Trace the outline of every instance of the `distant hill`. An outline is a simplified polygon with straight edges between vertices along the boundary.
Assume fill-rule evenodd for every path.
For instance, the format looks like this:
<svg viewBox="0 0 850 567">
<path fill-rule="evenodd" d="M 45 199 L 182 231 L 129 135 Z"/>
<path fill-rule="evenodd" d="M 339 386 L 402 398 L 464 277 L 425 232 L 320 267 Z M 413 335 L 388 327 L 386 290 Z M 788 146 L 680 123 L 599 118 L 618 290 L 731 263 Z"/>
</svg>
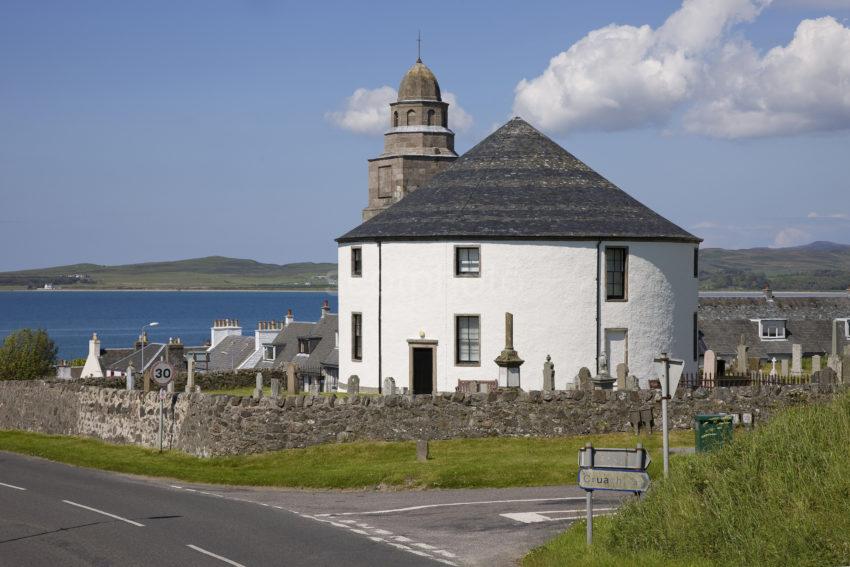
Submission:
<svg viewBox="0 0 850 567">
<path fill-rule="evenodd" d="M 288 289 L 336 288 L 337 269 L 335 263 L 297 263 L 280 265 L 216 256 L 175 261 L 108 266 L 89 264 L 79 264 L 39 269 L 0 273 L 0 286 L 8 288 L 42 288 L 46 284 L 67 289 Z"/>
<path fill-rule="evenodd" d="M 804 246 L 781 248 L 757 248 L 734 250 L 708 248 L 700 250 L 700 288 L 706 290 L 739 289 L 755 290 L 763 288 L 768 282 L 773 290 L 845 290 L 850 284 L 850 245 L 819 241 Z"/>
<path fill-rule="evenodd" d="M 47 283 L 66 289 L 324 289 L 336 287 L 337 265 L 332 263 L 297 263 L 280 265 L 216 256 L 195 259 L 110 266 L 79 264 L 32 270 L 0 273 L 0 288 L 42 288 Z M 722 290 L 727 289 L 760 290 L 768 283 L 775 290 L 844 290 L 850 285 L 850 246 L 828 242 L 814 242 L 808 245 L 788 248 L 756 248 L 737 250 L 706 248 L 700 251 L 700 288 L 704 290 Z"/>
</svg>

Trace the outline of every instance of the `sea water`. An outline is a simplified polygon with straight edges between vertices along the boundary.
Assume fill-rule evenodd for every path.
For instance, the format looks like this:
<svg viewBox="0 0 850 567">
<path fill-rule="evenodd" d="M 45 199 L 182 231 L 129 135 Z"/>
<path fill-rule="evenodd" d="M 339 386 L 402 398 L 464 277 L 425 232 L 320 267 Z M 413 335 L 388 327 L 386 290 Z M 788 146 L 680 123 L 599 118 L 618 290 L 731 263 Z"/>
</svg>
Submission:
<svg viewBox="0 0 850 567">
<path fill-rule="evenodd" d="M 131 348 L 143 325 L 156 321 L 158 326 L 146 329 L 151 341 L 162 342 L 179 337 L 186 346 L 201 345 L 210 340 L 210 327 L 215 319 L 238 319 L 245 335 L 252 335 L 258 321 L 282 320 L 290 308 L 298 321 L 315 321 L 319 319 L 323 300 L 329 300 L 332 313 L 337 311 L 337 297 L 335 293 L 318 292 L 158 291 L 0 291 L 0 340 L 19 328 L 45 329 L 59 348 L 59 358 L 70 359 L 87 356 L 88 341 L 94 331 L 98 334 L 103 348 Z"/>
</svg>

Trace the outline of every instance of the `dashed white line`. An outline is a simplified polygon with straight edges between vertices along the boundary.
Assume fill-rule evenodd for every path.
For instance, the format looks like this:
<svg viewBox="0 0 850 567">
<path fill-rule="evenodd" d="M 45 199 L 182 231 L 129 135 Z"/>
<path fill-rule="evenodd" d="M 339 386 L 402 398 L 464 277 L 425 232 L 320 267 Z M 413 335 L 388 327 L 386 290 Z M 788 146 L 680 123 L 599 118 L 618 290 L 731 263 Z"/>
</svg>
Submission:
<svg viewBox="0 0 850 567">
<path fill-rule="evenodd" d="M 215 558 L 219 560 L 235 567 L 245 567 L 244 565 L 209 551 L 199 547 L 191 544 L 187 544 L 187 547 L 206 555 Z"/>
<path fill-rule="evenodd" d="M 13 485 L 0 482 L 0 486 L 2 486 L 13 489 L 21 491 L 26 491 L 27 489 L 25 488 Z"/>
<path fill-rule="evenodd" d="M 448 507 L 510 503 L 533 502 L 560 501 L 585 501 L 585 496 L 580 497 L 564 497 L 542 498 L 520 499 L 497 500 L 487 501 L 459 502 L 423 505 L 400 508 L 360 512 L 351 512 L 323 514 L 316 515 L 324 517 L 331 516 L 373 515 L 413 511 L 417 510 L 441 507 Z"/>
<path fill-rule="evenodd" d="M 100 514 L 135 526 L 140 527 L 144 527 L 144 524 L 116 515 L 94 508 L 70 501 L 64 499 L 63 502 L 68 504 Z"/>
</svg>

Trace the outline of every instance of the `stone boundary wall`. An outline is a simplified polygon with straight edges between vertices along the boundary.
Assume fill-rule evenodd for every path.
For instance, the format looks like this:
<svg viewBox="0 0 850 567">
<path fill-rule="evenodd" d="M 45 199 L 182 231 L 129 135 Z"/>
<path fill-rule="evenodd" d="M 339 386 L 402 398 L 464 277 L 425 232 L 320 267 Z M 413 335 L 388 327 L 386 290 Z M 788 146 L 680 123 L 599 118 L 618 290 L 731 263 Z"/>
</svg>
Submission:
<svg viewBox="0 0 850 567">
<path fill-rule="evenodd" d="M 202 392 L 208 390 L 226 390 L 238 388 L 255 386 L 257 372 L 262 373 L 265 386 L 270 385 L 271 379 L 278 378 L 284 385 L 286 381 L 285 370 L 265 369 L 261 371 L 253 370 L 239 370 L 235 372 L 195 372 L 195 384 L 201 387 Z M 126 377 L 108 377 L 106 378 L 80 378 L 63 381 L 68 384 L 125 389 L 126 385 Z M 188 376 L 186 372 L 179 372 L 174 379 L 175 390 L 184 392 Z M 135 381 L 135 390 L 143 390 L 144 378 L 137 374 Z M 156 385 L 152 383 L 152 389 L 159 389 Z"/>
<path fill-rule="evenodd" d="M 552 392 L 503 392 L 409 396 L 361 396 L 345 397 L 300 395 L 277 399 L 178 393 L 166 397 L 165 445 L 197 456 L 212 456 L 254 453 L 328 443 L 361 440 L 396 440 L 467 438 L 495 436 L 527 436 L 550 437 L 631 430 L 629 411 L 643 407 L 655 407 L 656 422 L 660 422 L 660 393 L 650 390 L 621 392 L 576 390 Z M 81 385 L 54 381 L 0 381 L 0 428 L 92 437 L 115 443 L 131 443 L 155 448 L 158 441 L 158 394 Z M 808 385 L 745 387 L 685 390 L 669 403 L 672 428 L 690 428 L 697 413 L 750 412 L 757 426 L 785 407 L 828 401 L 848 387 L 843 385 Z"/>
</svg>

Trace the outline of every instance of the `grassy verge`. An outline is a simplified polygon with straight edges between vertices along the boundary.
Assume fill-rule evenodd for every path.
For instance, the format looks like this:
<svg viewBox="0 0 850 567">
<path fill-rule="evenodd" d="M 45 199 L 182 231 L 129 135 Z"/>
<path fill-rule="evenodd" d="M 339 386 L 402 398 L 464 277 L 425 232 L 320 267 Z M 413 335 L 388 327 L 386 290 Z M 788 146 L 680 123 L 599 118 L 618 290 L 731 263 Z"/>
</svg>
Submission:
<svg viewBox="0 0 850 567">
<path fill-rule="evenodd" d="M 675 460 L 668 481 L 659 481 L 642 501 L 629 503 L 618 515 L 599 523 L 591 550 L 584 547 L 584 524 L 576 524 L 568 532 L 525 557 L 524 567 L 541 567 L 568 564 L 578 566 L 639 565 L 701 566 L 706 565 L 847 565 L 850 559 L 850 392 L 827 406 L 810 406 L 787 410 L 751 434 L 737 437 L 733 444 L 716 453 Z"/>
<path fill-rule="evenodd" d="M 492 438 L 431 441 L 431 459 L 426 463 L 416 462 L 414 442 L 365 442 L 325 445 L 255 455 L 202 459 L 175 452 L 162 453 L 130 445 L 113 445 L 90 439 L 12 431 L 0 431 L 0 449 L 36 456 L 75 465 L 112 471 L 178 479 L 191 482 L 262 486 L 351 489 L 372 487 L 449 488 L 535 486 L 575 484 L 577 475 L 577 451 L 588 439 L 598 446 L 634 446 L 636 438 L 630 434 L 613 434 L 550 439 L 528 438 Z M 660 460 L 660 435 L 640 438 L 654 456 L 649 474 L 658 475 Z M 673 446 L 689 446 L 693 444 L 693 432 L 677 431 L 672 436 Z"/>
</svg>

